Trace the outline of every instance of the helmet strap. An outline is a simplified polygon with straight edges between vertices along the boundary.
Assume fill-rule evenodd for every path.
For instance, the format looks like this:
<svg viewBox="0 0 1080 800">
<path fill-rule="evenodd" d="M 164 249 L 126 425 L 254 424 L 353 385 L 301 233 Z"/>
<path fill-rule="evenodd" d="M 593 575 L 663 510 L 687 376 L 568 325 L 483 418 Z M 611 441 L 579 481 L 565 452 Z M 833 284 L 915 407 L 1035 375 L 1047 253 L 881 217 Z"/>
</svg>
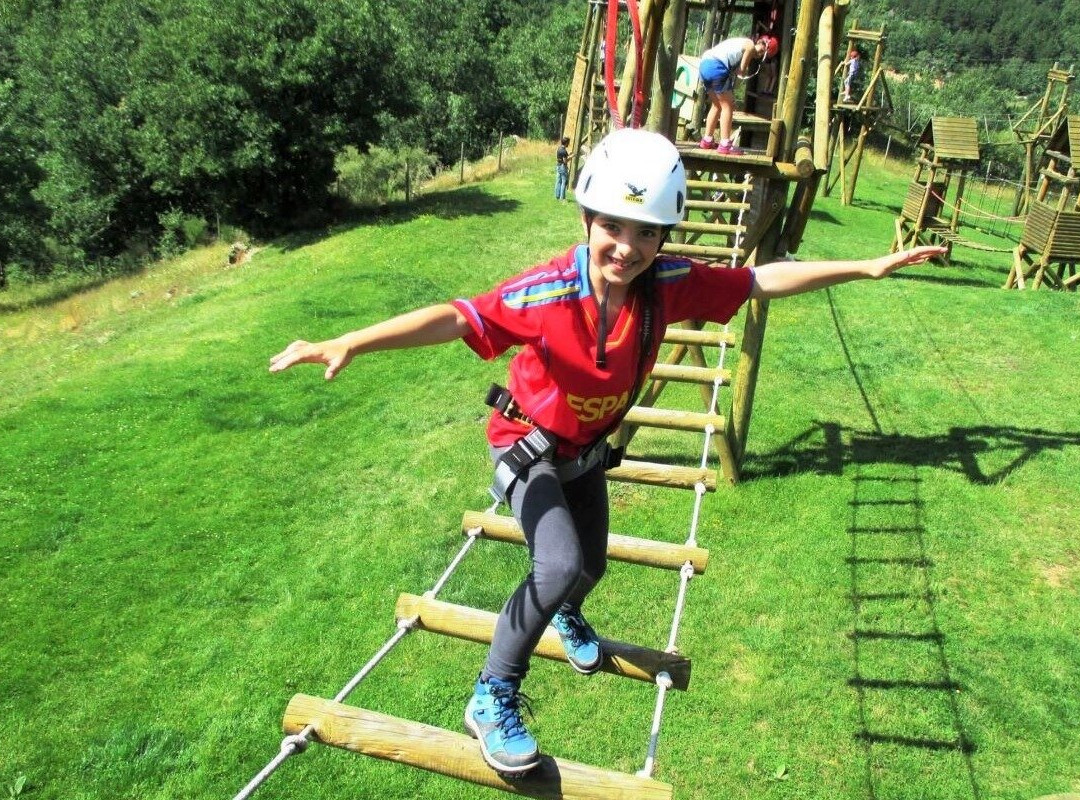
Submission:
<svg viewBox="0 0 1080 800">
<path fill-rule="evenodd" d="M 606 341 L 608 332 L 607 327 L 607 319 L 609 288 L 605 282 L 605 284 L 599 308 L 599 317 L 597 335 L 597 350 L 595 363 L 598 368 L 606 368 Z"/>
</svg>

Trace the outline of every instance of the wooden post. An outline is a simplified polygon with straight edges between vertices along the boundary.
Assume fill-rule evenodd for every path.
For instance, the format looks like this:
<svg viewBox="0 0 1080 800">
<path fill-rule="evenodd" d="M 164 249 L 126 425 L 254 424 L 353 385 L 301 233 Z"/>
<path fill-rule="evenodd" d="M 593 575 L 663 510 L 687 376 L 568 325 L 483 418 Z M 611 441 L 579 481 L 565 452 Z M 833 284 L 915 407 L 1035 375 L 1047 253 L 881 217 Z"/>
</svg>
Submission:
<svg viewBox="0 0 1080 800">
<path fill-rule="evenodd" d="M 502 167 L 503 145 L 503 139 L 504 135 L 501 130 L 499 134 L 498 144 L 497 167 L 497 171 L 501 171 Z"/>
<path fill-rule="evenodd" d="M 410 182 L 409 167 L 409 163 L 407 160 L 405 163 L 405 202 L 408 203 L 412 198 L 412 187 Z"/>
<path fill-rule="evenodd" d="M 800 120 L 805 99 L 807 81 L 804 77 L 812 45 L 811 38 L 816 26 L 822 0 L 803 0 L 799 9 L 799 16 L 788 75 L 788 81 L 784 95 L 782 117 L 784 124 L 784 135 L 783 160 L 791 161 L 800 129 Z"/>
<path fill-rule="evenodd" d="M 459 183 L 464 184 L 465 157 L 464 158 L 465 145 L 462 141 L 460 148 L 460 160 Z"/>
<path fill-rule="evenodd" d="M 539 766 L 522 776 L 505 778 L 485 764 L 476 741 L 463 734 L 303 694 L 296 694 L 289 702 L 282 723 L 285 734 L 296 736 L 311 724 L 318 742 L 365 755 L 414 767 L 518 795 L 535 798 L 577 800 L 673 800 L 673 786 L 652 779 L 581 764 L 544 755 Z"/>
<path fill-rule="evenodd" d="M 865 142 L 869 132 L 869 128 L 865 123 L 861 125 L 856 145 L 854 156 L 854 161 L 851 172 L 850 183 L 845 185 L 845 189 L 842 202 L 843 205 L 850 205 L 852 202 L 865 146 Z"/>
<path fill-rule="evenodd" d="M 824 170 L 828 159 L 828 130 L 831 106 L 832 61 L 834 48 L 833 35 L 834 7 L 831 0 L 825 0 L 820 16 L 818 29 L 817 56 L 818 60 L 814 134 L 814 162 L 817 169 Z"/>
</svg>

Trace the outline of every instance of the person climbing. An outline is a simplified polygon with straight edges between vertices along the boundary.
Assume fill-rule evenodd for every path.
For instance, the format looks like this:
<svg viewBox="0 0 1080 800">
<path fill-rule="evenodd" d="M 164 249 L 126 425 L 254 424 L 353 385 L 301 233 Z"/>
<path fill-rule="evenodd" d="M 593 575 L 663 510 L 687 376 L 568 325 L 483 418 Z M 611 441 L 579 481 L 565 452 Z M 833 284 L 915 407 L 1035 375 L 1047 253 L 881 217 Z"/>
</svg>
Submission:
<svg viewBox="0 0 1080 800">
<path fill-rule="evenodd" d="M 853 102 L 853 94 L 854 86 L 859 74 L 861 65 L 861 54 L 857 48 L 852 47 L 849 51 L 845 60 L 840 66 L 844 69 L 843 88 L 843 96 L 842 101 L 846 103 Z"/>
<path fill-rule="evenodd" d="M 746 37 L 736 37 L 725 40 L 705 51 L 701 58 L 699 73 L 711 104 L 706 119 L 705 134 L 698 145 L 705 149 L 717 149 L 721 154 L 740 155 L 744 151 L 732 143 L 732 122 L 735 108 L 734 83 L 736 77 L 747 77 L 752 63 L 774 57 L 779 49 L 779 42 L 775 36 L 762 35 L 756 41 Z M 719 124 L 720 142 L 715 141 L 714 134 Z"/>
<path fill-rule="evenodd" d="M 566 191 L 569 178 L 569 154 L 567 146 L 571 143 L 569 137 L 563 137 L 556 151 L 556 169 L 555 198 L 561 201 L 566 199 Z"/>
<path fill-rule="evenodd" d="M 389 349 L 417 347 L 461 340 L 479 356 L 491 360 L 513 347 L 520 348 L 510 362 L 507 388 L 492 385 L 486 440 L 495 466 L 494 496 L 507 503 L 526 536 L 532 567 L 499 613 L 490 647 L 464 711 L 464 728 L 479 741 L 480 755 L 494 770 L 511 776 L 526 773 L 540 764 L 540 749 L 521 716 L 528 702 L 521 690 L 534 649 L 550 622 L 559 635 L 571 667 L 581 674 L 596 673 L 604 664 L 603 643 L 583 613 L 583 605 L 606 572 L 609 506 L 605 469 L 616 460 L 606 440 L 628 410 L 652 367 L 667 325 L 689 319 L 726 323 L 748 299 L 780 297 L 860 278 L 879 278 L 902 266 L 920 263 L 943 252 L 943 247 L 924 247 L 865 261 L 785 262 L 754 268 L 713 268 L 702 262 L 658 254 L 663 243 L 684 214 L 687 187 L 685 170 L 676 147 L 662 135 L 638 129 L 620 129 L 604 137 L 586 158 L 576 192 L 585 239 L 551 260 L 508 278 L 486 293 L 412 311 L 324 342 L 295 341 L 270 359 L 273 374 L 303 363 L 324 364 L 326 380 L 334 378 L 358 356 Z"/>
</svg>

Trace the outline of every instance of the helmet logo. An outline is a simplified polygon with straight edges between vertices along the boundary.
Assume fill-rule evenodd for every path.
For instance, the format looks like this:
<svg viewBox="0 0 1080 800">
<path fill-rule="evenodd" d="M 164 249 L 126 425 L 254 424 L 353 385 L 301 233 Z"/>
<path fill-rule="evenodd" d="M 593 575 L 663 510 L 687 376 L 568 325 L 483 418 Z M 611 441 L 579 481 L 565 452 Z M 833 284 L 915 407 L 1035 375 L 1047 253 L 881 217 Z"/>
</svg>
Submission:
<svg viewBox="0 0 1080 800">
<path fill-rule="evenodd" d="M 628 202 L 638 204 L 643 204 L 644 200 L 643 196 L 646 192 L 646 188 L 639 188 L 630 183 L 626 183 L 630 193 L 625 196 L 625 200 Z"/>
</svg>

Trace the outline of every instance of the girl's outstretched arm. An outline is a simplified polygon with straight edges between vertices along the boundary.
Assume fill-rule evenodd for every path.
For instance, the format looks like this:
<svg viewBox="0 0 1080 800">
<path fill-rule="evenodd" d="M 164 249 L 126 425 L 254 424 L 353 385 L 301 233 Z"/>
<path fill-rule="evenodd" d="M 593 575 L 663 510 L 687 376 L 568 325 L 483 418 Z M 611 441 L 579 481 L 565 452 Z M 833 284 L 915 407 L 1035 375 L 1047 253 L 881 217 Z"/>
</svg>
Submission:
<svg viewBox="0 0 1080 800">
<path fill-rule="evenodd" d="M 923 263 L 933 258 L 945 255 L 947 248 L 939 246 L 922 246 L 873 259 L 856 261 L 778 262 L 755 268 L 755 278 L 750 297 L 765 299 L 788 296 L 823 288 L 847 281 L 870 278 L 875 279 L 884 277 L 901 267 Z"/>
<path fill-rule="evenodd" d="M 409 312 L 330 340 L 314 343 L 296 341 L 270 359 L 270 372 L 279 372 L 299 363 L 322 363 L 326 365 L 325 378 L 330 380 L 350 363 L 355 356 L 381 350 L 407 348 L 445 343 L 465 336 L 470 330 L 467 320 L 453 305 L 440 304 Z"/>
</svg>

